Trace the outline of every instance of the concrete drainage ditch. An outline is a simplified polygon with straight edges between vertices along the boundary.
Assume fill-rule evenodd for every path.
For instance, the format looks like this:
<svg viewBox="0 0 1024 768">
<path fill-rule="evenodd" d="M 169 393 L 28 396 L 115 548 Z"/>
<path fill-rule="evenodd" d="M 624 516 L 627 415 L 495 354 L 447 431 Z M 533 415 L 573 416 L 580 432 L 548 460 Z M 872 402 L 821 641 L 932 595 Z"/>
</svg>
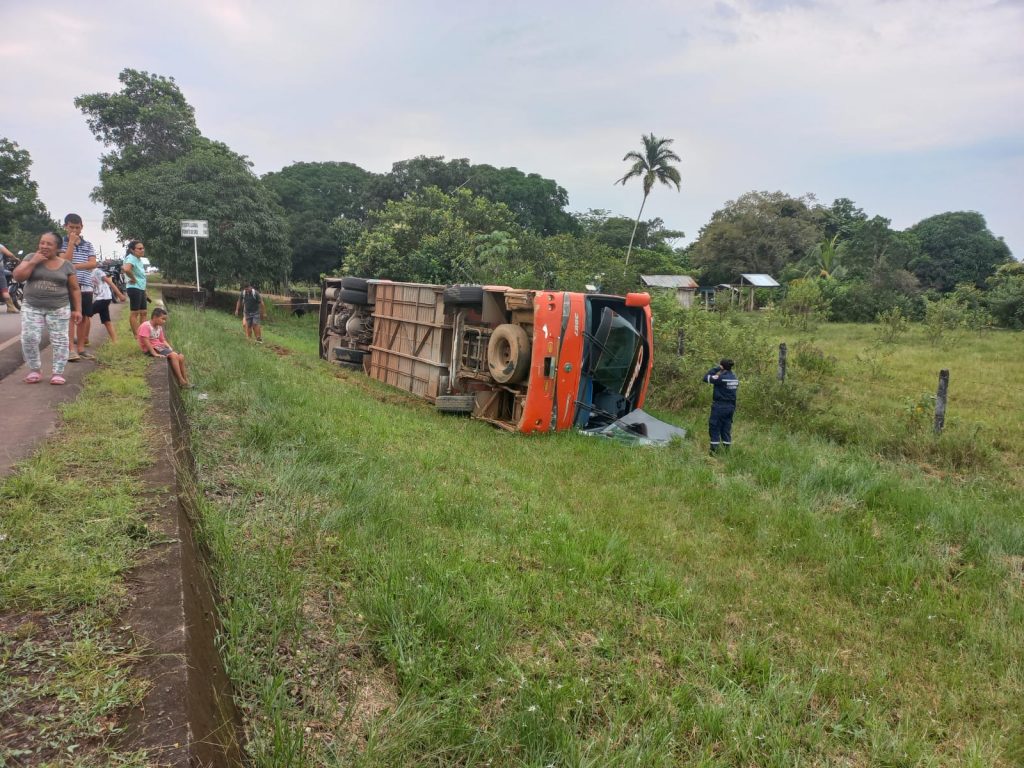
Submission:
<svg viewBox="0 0 1024 768">
<path fill-rule="evenodd" d="M 143 477 L 161 501 L 153 513 L 151 527 L 163 542 L 151 548 L 129 576 L 135 598 L 122 621 L 134 632 L 146 654 L 136 673 L 154 683 L 142 704 L 128 715 L 125 747 L 149 750 L 153 759 L 167 766 L 241 766 L 240 720 L 233 704 L 231 687 L 215 645 L 216 613 L 214 593 L 201 549 L 193 534 L 197 495 L 196 463 L 190 448 L 188 418 L 180 392 L 168 367 L 153 365 L 148 372 L 154 416 L 160 434 L 166 436 L 156 465 Z"/>
</svg>

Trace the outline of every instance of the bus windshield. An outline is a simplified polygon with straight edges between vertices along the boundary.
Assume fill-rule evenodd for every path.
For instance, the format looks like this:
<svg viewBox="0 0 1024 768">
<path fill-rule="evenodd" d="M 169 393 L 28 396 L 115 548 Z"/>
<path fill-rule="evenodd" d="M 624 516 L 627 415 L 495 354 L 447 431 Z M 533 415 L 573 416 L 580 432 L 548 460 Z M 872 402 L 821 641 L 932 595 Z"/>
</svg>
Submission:
<svg viewBox="0 0 1024 768">
<path fill-rule="evenodd" d="M 592 373 L 594 380 L 610 391 L 626 396 L 627 390 L 633 381 L 637 359 L 643 339 L 628 320 L 606 308 L 596 340 L 599 350 L 597 360 Z M 608 328 L 607 336 L 602 339 L 605 326 Z"/>
</svg>

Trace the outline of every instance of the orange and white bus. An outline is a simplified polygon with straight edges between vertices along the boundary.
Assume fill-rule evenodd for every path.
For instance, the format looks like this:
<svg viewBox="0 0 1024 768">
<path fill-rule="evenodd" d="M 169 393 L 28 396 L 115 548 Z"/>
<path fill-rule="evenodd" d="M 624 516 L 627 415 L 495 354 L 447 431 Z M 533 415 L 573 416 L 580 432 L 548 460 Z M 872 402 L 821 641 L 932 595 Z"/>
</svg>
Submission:
<svg viewBox="0 0 1024 768">
<path fill-rule="evenodd" d="M 320 357 L 431 401 L 442 411 L 468 414 L 508 430 L 526 433 L 558 431 L 574 428 L 591 429 L 614 422 L 642 407 L 652 370 L 652 320 L 649 294 L 636 292 L 621 296 L 487 286 L 444 286 L 347 277 L 324 279 L 320 315 Z"/>
</svg>

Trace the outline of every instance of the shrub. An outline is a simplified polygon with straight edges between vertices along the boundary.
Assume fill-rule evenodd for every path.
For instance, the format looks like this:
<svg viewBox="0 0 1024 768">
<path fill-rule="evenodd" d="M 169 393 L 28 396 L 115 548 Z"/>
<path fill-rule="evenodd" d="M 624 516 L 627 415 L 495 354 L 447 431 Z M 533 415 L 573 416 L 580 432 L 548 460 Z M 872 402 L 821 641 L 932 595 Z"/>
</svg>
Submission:
<svg viewBox="0 0 1024 768">
<path fill-rule="evenodd" d="M 930 343 L 934 346 L 953 342 L 960 336 L 960 332 L 968 325 L 969 313 L 967 309 L 957 301 L 955 296 L 950 295 L 936 300 L 927 300 L 924 324 Z"/>
<path fill-rule="evenodd" d="M 764 333 L 765 324 L 760 316 L 739 312 L 709 312 L 700 308 L 684 309 L 671 297 L 654 296 L 652 302 L 655 318 L 655 365 L 650 392 L 656 406 L 674 409 L 692 407 L 705 402 L 708 396 L 702 377 L 721 358 L 727 356 L 735 359 L 737 374 L 741 381 L 741 406 L 746 413 L 780 421 L 805 412 L 820 389 L 820 377 L 831 372 L 835 362 L 809 344 L 796 344 L 795 362 L 797 370 L 815 374 L 805 381 L 798 376 L 780 384 L 777 380 L 777 347 Z M 677 354 L 680 329 L 685 332 L 685 354 L 681 356 Z"/>
<path fill-rule="evenodd" d="M 818 280 L 810 279 L 799 279 L 790 282 L 785 297 L 779 306 L 784 318 L 788 319 L 793 326 L 805 330 L 828 317 L 830 302 L 823 292 Z"/>
<path fill-rule="evenodd" d="M 875 334 L 881 343 L 891 344 L 897 342 L 909 329 L 909 320 L 904 314 L 902 309 L 897 306 L 881 312 L 877 317 L 879 326 Z"/>
</svg>

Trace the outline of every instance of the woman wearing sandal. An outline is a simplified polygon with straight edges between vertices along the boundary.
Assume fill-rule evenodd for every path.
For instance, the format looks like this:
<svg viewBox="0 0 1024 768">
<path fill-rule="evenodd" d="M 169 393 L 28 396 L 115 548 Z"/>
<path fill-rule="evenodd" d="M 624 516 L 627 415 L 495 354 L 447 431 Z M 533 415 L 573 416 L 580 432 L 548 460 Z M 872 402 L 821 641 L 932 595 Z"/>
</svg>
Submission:
<svg viewBox="0 0 1024 768">
<path fill-rule="evenodd" d="M 13 271 L 13 280 L 25 282 L 21 318 L 21 339 L 23 354 L 30 370 L 24 381 L 31 384 L 41 382 L 40 344 L 44 325 L 48 330 L 53 358 L 50 384 L 65 385 L 63 372 L 68 359 L 69 322 L 78 323 L 81 319 L 81 294 L 72 264 L 59 256 L 61 239 L 52 232 L 41 235 L 37 252 L 26 258 Z"/>
</svg>

